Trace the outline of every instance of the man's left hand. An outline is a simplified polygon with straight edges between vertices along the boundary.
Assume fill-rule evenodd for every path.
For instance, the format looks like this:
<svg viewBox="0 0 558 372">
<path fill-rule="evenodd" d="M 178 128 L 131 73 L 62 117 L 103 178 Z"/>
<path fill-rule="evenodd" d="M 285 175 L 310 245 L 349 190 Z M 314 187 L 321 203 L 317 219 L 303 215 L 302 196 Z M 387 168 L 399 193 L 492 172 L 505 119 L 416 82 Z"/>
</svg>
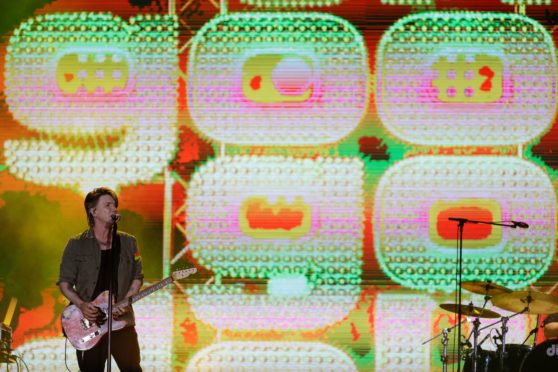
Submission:
<svg viewBox="0 0 558 372">
<path fill-rule="evenodd" d="M 129 312 L 131 308 L 130 305 L 122 305 L 124 306 L 116 307 L 113 310 L 113 318 L 116 319 L 125 314 Z"/>
</svg>

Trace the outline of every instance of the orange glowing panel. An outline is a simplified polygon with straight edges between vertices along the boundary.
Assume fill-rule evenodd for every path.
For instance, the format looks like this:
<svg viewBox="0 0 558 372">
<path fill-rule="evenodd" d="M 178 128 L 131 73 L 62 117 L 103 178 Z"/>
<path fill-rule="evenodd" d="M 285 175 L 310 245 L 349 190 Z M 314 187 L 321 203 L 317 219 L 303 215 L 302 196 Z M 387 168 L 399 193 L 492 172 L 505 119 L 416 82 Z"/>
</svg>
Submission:
<svg viewBox="0 0 558 372">
<path fill-rule="evenodd" d="M 276 203 L 270 203 L 268 197 L 247 197 L 241 206 L 239 219 L 242 232 L 250 237 L 267 239 L 272 237 L 279 238 L 298 238 L 306 235 L 310 232 L 311 226 L 311 214 L 312 208 L 308 203 L 304 203 L 303 198 L 297 197 L 294 203 L 287 203 L 284 197 L 280 197 Z"/>
<path fill-rule="evenodd" d="M 469 199 L 459 199 L 455 201 L 447 200 L 439 200 L 433 203 L 430 209 L 429 218 L 429 229 L 430 239 L 437 244 L 443 246 L 456 247 L 457 226 L 456 222 L 447 219 L 451 217 L 455 217 L 478 221 L 502 221 L 502 210 L 500 204 L 495 200 L 478 198 L 478 199 L 471 198 Z M 495 228 L 488 224 L 467 224 L 463 231 L 463 236 L 464 244 L 469 248 L 483 248 L 497 245 L 502 238 L 502 228 Z"/>
</svg>

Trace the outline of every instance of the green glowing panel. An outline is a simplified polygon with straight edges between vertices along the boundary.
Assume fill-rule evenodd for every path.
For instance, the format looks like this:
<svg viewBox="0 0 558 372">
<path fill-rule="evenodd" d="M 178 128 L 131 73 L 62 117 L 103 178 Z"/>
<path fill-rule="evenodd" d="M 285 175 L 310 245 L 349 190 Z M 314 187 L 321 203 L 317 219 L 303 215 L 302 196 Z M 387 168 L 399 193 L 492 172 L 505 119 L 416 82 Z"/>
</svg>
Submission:
<svg viewBox="0 0 558 372">
<path fill-rule="evenodd" d="M 111 14 L 83 13 L 66 13 L 38 16 L 21 24 L 10 38 L 5 68 L 6 101 L 15 119 L 28 128 L 42 134 L 40 138 L 18 138 L 5 141 L 4 154 L 11 173 L 21 179 L 43 185 L 67 187 L 87 191 L 100 185 L 115 187 L 150 181 L 173 158 L 176 139 L 178 74 L 177 39 L 175 32 L 178 26 L 175 16 L 135 16 L 128 23 Z"/>
<path fill-rule="evenodd" d="M 381 4 L 394 5 L 413 6 L 430 5 L 434 4 L 434 0 L 381 0 Z"/>
<path fill-rule="evenodd" d="M 376 256 L 384 272 L 395 281 L 408 288 L 451 291 L 455 289 L 456 223 L 448 218 L 457 217 L 485 221 L 525 221 L 530 225 L 530 229 L 515 229 L 486 225 L 465 225 L 463 239 L 463 280 L 491 280 L 513 289 L 522 288 L 535 281 L 543 275 L 551 263 L 554 255 L 554 237 L 556 226 L 556 199 L 552 185 L 547 175 L 535 165 L 523 159 L 492 156 L 421 156 L 404 160 L 390 167 L 382 177 L 376 190 L 374 220 L 374 232 Z"/>
<path fill-rule="evenodd" d="M 188 74 L 188 104 L 192 119 L 200 133 L 212 140 L 236 145 L 279 146 L 315 145 L 335 143 L 347 136 L 358 126 L 366 111 L 369 97 L 368 58 L 364 40 L 356 28 L 346 20 L 328 14 L 316 13 L 239 13 L 215 18 L 204 26 L 193 39 L 189 57 Z"/>
<path fill-rule="evenodd" d="M 377 80 L 376 91 L 378 114 L 388 130 L 401 139 L 410 143 L 433 146 L 495 146 L 526 143 L 537 138 L 551 127 L 556 111 L 556 60 L 554 43 L 551 35 L 540 23 L 530 18 L 516 14 L 469 12 L 425 12 L 404 17 L 389 28 L 380 41 L 376 61 Z"/>
<path fill-rule="evenodd" d="M 277 0 L 240 0 L 241 3 L 250 5 L 258 8 L 274 10 L 286 9 L 301 8 L 299 9 L 305 8 L 322 7 L 333 6 L 341 4 L 343 0 Z"/>
<path fill-rule="evenodd" d="M 514 6 L 521 5 L 535 5 L 539 6 L 546 5 L 551 5 L 552 1 L 550 0 L 501 0 L 503 4 L 514 5 Z"/>
<path fill-rule="evenodd" d="M 297 276 L 306 276 L 305 285 L 338 284 L 343 285 L 360 283 L 364 213 L 363 206 L 363 172 L 361 159 L 355 158 L 339 158 L 297 159 L 281 157 L 227 156 L 204 164 L 193 176 L 188 189 L 187 210 L 187 234 L 190 248 L 199 262 L 223 277 L 267 278 L 278 281 L 277 288 L 288 282 L 298 282 Z"/>
</svg>

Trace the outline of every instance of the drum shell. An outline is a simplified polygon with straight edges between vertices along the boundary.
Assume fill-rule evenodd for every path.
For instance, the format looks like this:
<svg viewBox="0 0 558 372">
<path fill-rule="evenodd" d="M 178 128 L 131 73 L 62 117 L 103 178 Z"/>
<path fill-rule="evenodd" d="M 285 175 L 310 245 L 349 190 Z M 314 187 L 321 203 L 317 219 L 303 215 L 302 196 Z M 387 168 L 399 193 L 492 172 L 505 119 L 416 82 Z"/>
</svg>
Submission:
<svg viewBox="0 0 558 372">
<path fill-rule="evenodd" d="M 506 344 L 505 350 L 506 356 L 504 357 L 503 370 L 505 372 L 519 372 L 522 362 L 528 353 L 531 351 L 532 347 L 528 345 L 514 344 Z M 477 372 L 500 372 L 500 365 L 501 349 L 500 347 L 495 351 L 485 350 L 479 349 L 477 353 Z M 474 368 L 473 363 L 473 354 L 471 350 L 466 356 L 463 372 L 473 372 Z M 557 369 L 552 371 L 558 371 Z"/>
<path fill-rule="evenodd" d="M 521 365 L 520 372 L 543 372 L 558 371 L 558 339 L 551 339 L 543 342 L 535 346 L 525 357 Z"/>
</svg>

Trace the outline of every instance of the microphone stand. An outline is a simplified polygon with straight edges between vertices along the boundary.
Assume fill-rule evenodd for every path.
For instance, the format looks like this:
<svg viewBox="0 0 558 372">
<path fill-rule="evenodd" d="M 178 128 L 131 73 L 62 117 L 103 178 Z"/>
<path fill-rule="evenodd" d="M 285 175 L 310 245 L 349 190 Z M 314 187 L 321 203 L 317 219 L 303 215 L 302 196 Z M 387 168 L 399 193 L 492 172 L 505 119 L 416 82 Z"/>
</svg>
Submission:
<svg viewBox="0 0 558 372">
<path fill-rule="evenodd" d="M 461 305 L 462 297 L 462 273 L 463 251 L 463 232 L 465 223 L 478 224 L 484 224 L 502 226 L 513 228 L 517 228 L 518 224 L 514 222 L 511 224 L 502 223 L 498 222 L 470 220 L 465 218 L 459 218 L 449 217 L 448 220 L 458 222 L 458 261 L 457 279 L 458 289 L 458 319 L 461 319 L 462 315 Z M 461 348 L 458 344 L 457 357 L 457 371 L 461 372 Z M 461 338 L 461 323 L 459 323 L 457 335 L 459 341 Z M 473 364 L 476 366 L 476 359 Z"/>
<path fill-rule="evenodd" d="M 522 343 L 521 345 L 525 345 L 530 336 L 534 335 L 533 343 L 533 347 L 537 346 L 536 345 L 538 329 L 539 329 L 539 323 L 541 315 L 539 315 L 541 314 L 537 315 L 536 325 L 535 326 L 529 333 Z"/>
<path fill-rule="evenodd" d="M 540 324 L 540 322 L 541 314 L 537 315 L 536 327 L 536 331 L 532 334 L 534 334 L 533 343 L 533 349 L 536 345 L 537 339 L 537 335 Z"/>
<path fill-rule="evenodd" d="M 504 359 L 506 355 L 505 349 L 505 345 L 506 335 L 508 331 L 507 322 L 512 318 L 518 315 L 523 314 L 529 311 L 529 301 L 527 305 L 521 312 L 517 312 L 510 316 L 506 317 L 502 317 L 497 321 L 479 329 L 480 332 L 485 329 L 493 326 L 501 322 L 501 326 L 502 332 L 500 336 L 501 346 L 499 352 L 500 356 L 499 361 L 499 371 L 502 372 L 504 371 Z"/>
<path fill-rule="evenodd" d="M 108 330 L 107 338 L 107 372 L 111 372 L 111 347 L 112 325 L 112 321 L 113 317 L 112 314 L 113 308 L 112 304 L 113 300 L 113 294 L 114 290 L 113 286 L 114 266 L 114 253 L 117 249 L 117 225 L 116 220 L 112 223 L 111 232 L 112 236 L 111 245 L 111 249 L 109 255 L 109 293 L 109 297 L 107 313 L 108 318 L 107 323 Z"/>
</svg>

